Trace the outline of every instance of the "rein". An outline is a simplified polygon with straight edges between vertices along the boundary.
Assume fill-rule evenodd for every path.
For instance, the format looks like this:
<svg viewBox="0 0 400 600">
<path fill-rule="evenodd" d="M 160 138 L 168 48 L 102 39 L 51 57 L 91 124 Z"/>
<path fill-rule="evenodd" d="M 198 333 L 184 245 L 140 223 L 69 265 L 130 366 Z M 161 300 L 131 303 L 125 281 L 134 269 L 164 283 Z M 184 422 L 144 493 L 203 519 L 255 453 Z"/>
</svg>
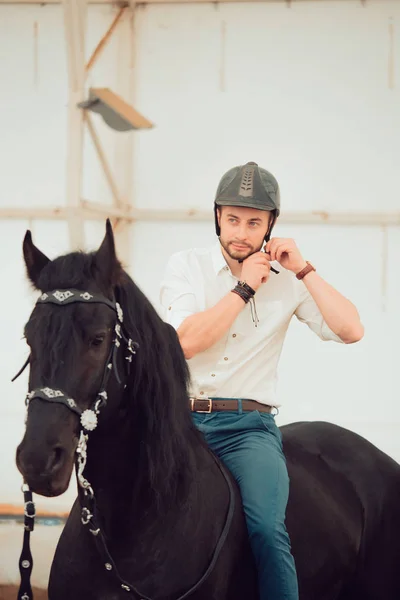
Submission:
<svg viewBox="0 0 400 600">
<path fill-rule="evenodd" d="M 84 475 L 87 458 L 87 446 L 90 432 L 97 428 L 99 411 L 107 402 L 108 398 L 106 388 L 112 370 L 119 384 L 121 384 L 117 366 L 117 352 L 123 340 L 127 351 L 128 377 L 133 356 L 139 347 L 138 343 L 131 340 L 123 325 L 123 311 L 118 302 L 114 302 L 102 295 L 73 289 L 43 292 L 36 304 L 50 303 L 61 306 L 73 303 L 99 303 L 107 305 L 116 312 L 117 320 L 115 327 L 115 334 L 106 363 L 100 389 L 91 407 L 83 411 L 74 400 L 62 391 L 48 387 L 36 388 L 27 394 L 25 402 L 28 409 L 30 403 L 35 399 L 48 402 L 60 403 L 80 417 L 81 430 L 76 453 L 75 468 L 79 487 L 82 492 L 80 497 L 82 525 L 88 528 L 93 537 L 101 561 L 106 572 L 114 579 L 116 586 L 125 591 L 136 600 L 152 600 L 137 590 L 135 586 L 122 578 L 110 553 L 103 533 L 99 524 L 100 520 L 93 488 Z M 22 488 L 24 496 L 24 531 L 23 546 L 19 561 L 21 580 L 17 600 L 34 600 L 30 581 L 33 564 L 33 560 L 30 548 L 30 534 L 34 530 L 35 508 L 30 487 L 24 482 Z M 175 600 L 184 600 L 195 592 L 204 582 L 212 572 L 228 535 L 234 514 L 235 500 L 232 483 L 224 467 L 210 451 L 227 484 L 229 492 L 229 506 L 224 526 L 214 551 L 209 565 L 196 584 Z M 21 375 L 30 362 L 29 357 L 12 381 Z"/>
</svg>

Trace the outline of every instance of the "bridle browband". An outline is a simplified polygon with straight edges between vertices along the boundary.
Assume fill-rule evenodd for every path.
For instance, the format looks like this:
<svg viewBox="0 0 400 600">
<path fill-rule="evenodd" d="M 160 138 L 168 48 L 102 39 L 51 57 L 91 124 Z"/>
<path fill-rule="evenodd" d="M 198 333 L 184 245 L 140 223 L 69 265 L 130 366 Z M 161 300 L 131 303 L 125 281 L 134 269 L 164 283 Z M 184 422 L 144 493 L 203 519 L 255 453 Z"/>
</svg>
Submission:
<svg viewBox="0 0 400 600">
<path fill-rule="evenodd" d="M 95 496 L 91 485 L 83 474 L 87 460 L 87 446 L 89 435 L 97 426 L 100 410 L 107 402 L 107 393 L 106 388 L 112 371 L 120 385 L 122 383 L 117 366 L 117 352 L 123 340 L 128 353 L 126 357 L 128 378 L 133 357 L 139 347 L 138 343 L 131 340 L 123 325 L 123 312 L 119 302 L 111 300 L 101 294 L 74 289 L 61 289 L 42 293 L 35 304 L 52 304 L 63 306 L 75 303 L 94 303 L 106 305 L 115 311 L 117 318 L 114 337 L 104 370 L 100 390 L 90 408 L 82 411 L 77 402 L 62 390 L 45 387 L 37 388 L 27 393 L 26 400 L 27 411 L 31 401 L 38 400 L 62 404 L 80 417 L 81 429 L 76 452 L 77 456 L 75 466 L 80 491 L 81 515 L 81 523 L 88 528 L 93 537 L 105 569 L 113 578 L 119 588 L 127 592 L 138 600 L 152 600 L 135 589 L 133 585 L 122 578 L 108 550 L 105 538 L 100 526 Z M 33 600 L 30 579 L 33 563 L 30 547 L 30 533 L 34 530 L 35 508 L 29 486 L 24 482 L 22 488 L 24 496 L 24 535 L 23 546 L 19 562 L 21 581 L 17 600 Z M 210 564 L 199 580 L 186 592 L 175 600 L 184 600 L 195 592 L 204 582 L 213 570 L 229 532 L 235 508 L 235 501 L 232 483 L 225 469 L 212 453 L 211 454 L 224 477 L 229 489 L 229 506 L 223 530 L 213 553 Z M 30 362 L 30 355 L 23 366 L 12 381 L 18 378 Z"/>
</svg>

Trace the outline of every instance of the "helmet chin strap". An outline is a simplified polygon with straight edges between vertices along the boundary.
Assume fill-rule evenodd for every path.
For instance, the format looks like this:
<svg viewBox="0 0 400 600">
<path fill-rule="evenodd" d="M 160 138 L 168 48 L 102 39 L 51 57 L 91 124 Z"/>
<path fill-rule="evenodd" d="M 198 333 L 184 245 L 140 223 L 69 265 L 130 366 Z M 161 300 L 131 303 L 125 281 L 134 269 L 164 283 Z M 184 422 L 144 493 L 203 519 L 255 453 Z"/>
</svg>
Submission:
<svg viewBox="0 0 400 600">
<path fill-rule="evenodd" d="M 273 272 L 275 274 L 279 274 L 280 272 L 273 267 L 271 265 L 271 272 Z M 237 259 L 239 264 L 242 264 L 244 260 L 245 259 Z M 253 253 L 254 254 L 258 251 L 255 251 L 249 255 L 250 257 Z M 265 251 L 264 249 L 264 253 L 269 254 Z M 261 249 L 260 251 L 262 251 Z"/>
<path fill-rule="evenodd" d="M 275 224 L 277 219 L 276 213 L 275 210 L 272 214 L 272 218 L 267 232 L 264 239 L 264 240 L 267 244 L 270 240 L 272 232 L 272 230 Z"/>
<path fill-rule="evenodd" d="M 273 227 L 275 223 L 276 219 L 275 214 L 268 229 L 268 230 L 264 238 L 264 242 L 267 243 L 271 240 L 270 239 Z M 261 246 L 262 247 L 258 250 L 254 251 L 251 255 L 259 251 L 263 251 L 264 253 L 268 254 L 268 252 L 266 252 L 265 247 Z M 279 274 L 279 271 L 274 268 L 271 265 L 271 272 L 276 273 L 274 274 Z M 243 259 L 238 259 L 239 264 L 243 263 Z"/>
</svg>

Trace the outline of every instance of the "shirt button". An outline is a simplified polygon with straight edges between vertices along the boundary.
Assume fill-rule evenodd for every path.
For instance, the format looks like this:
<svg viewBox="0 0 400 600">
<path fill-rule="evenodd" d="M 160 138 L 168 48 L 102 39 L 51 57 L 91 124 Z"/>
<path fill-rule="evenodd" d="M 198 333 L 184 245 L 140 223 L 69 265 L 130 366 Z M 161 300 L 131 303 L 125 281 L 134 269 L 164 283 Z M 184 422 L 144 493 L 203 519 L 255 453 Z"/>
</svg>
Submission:
<svg viewBox="0 0 400 600">
<path fill-rule="evenodd" d="M 173 308 L 170 306 L 169 305 L 168 310 L 171 310 Z"/>
<path fill-rule="evenodd" d="M 228 357 L 224 357 L 224 360 L 227 361 L 228 361 Z"/>
<path fill-rule="evenodd" d="M 204 395 L 204 391 L 200 391 L 200 395 Z"/>
<path fill-rule="evenodd" d="M 213 373 L 210 375 L 213 377 L 217 376 Z"/>
<path fill-rule="evenodd" d="M 226 265 L 224 268 L 225 271 L 228 271 L 229 267 Z"/>
<path fill-rule="evenodd" d="M 235 333 L 231 335 L 233 336 L 231 337 L 236 338 L 236 334 Z"/>
</svg>

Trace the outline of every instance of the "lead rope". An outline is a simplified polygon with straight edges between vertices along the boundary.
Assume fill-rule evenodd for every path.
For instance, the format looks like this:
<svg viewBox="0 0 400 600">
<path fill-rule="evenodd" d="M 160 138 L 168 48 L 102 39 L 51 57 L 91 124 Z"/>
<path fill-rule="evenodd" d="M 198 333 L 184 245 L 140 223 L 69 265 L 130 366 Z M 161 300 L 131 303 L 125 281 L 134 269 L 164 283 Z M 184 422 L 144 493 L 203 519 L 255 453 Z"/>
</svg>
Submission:
<svg viewBox="0 0 400 600">
<path fill-rule="evenodd" d="M 17 600 L 33 600 L 33 595 L 30 580 L 33 564 L 33 560 L 30 547 L 30 535 L 34 528 L 34 520 L 36 515 L 35 508 L 32 498 L 32 493 L 28 485 L 24 482 L 22 489 L 24 496 L 24 529 L 23 546 L 19 561 L 19 568 L 21 579 L 20 587 L 18 593 Z"/>
</svg>

